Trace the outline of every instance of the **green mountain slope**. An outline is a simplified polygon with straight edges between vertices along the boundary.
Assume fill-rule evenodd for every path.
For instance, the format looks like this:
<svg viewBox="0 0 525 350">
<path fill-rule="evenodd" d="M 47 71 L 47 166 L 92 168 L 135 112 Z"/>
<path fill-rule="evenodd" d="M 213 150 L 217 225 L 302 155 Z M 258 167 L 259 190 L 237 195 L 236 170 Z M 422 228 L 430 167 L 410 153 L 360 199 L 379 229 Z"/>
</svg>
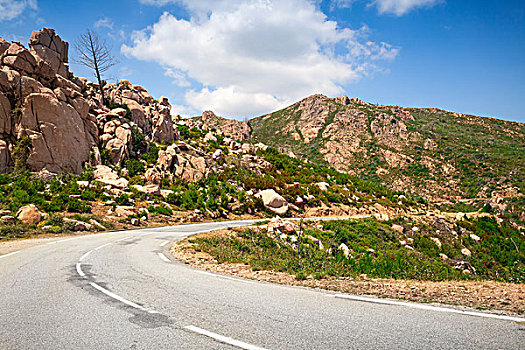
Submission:
<svg viewBox="0 0 525 350">
<path fill-rule="evenodd" d="M 262 142 L 286 152 L 293 152 L 296 156 L 332 166 L 338 170 L 368 179 L 377 180 L 395 188 L 410 191 L 434 200 L 443 199 L 506 197 L 517 196 L 525 192 L 525 124 L 460 114 L 433 108 L 405 108 L 397 106 L 375 105 L 343 96 L 334 99 L 319 95 L 313 95 L 282 110 L 250 120 L 253 142 Z"/>
</svg>

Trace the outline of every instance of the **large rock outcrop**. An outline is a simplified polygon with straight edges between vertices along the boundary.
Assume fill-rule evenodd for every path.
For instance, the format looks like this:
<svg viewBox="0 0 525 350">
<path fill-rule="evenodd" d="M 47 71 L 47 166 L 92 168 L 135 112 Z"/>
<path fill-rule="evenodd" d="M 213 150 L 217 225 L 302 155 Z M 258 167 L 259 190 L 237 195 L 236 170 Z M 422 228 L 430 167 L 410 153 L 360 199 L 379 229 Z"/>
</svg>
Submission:
<svg viewBox="0 0 525 350">
<path fill-rule="evenodd" d="M 218 130 L 224 135 L 235 140 L 242 141 L 248 139 L 251 135 L 252 130 L 248 122 L 228 119 L 217 116 L 213 111 L 204 111 L 202 116 L 193 118 L 190 122 L 190 126 L 194 126 L 207 131 L 210 130 Z"/>
<path fill-rule="evenodd" d="M 170 143 L 178 138 L 171 114 L 171 105 L 166 97 L 156 100 L 142 87 L 123 80 L 116 84 L 105 84 L 104 93 L 110 102 L 110 107 L 102 105 L 99 85 L 69 73 L 68 61 L 69 45 L 58 36 L 53 29 L 44 28 L 31 34 L 29 49 L 16 42 L 10 43 L 0 37 L 0 172 L 10 171 L 15 162 L 12 156 L 15 145 L 26 137 L 30 140 L 29 156 L 25 162 L 33 172 L 44 168 L 52 172 L 81 172 L 85 163 L 90 161 L 93 166 L 107 160 L 111 165 L 122 166 L 126 159 L 147 151 L 147 142 Z M 133 137 L 146 140 L 138 149 Z"/>
<path fill-rule="evenodd" d="M 25 137 L 31 140 L 31 149 L 27 162 L 31 170 L 37 171 L 45 168 L 53 172 L 81 172 L 83 164 L 88 160 L 91 149 L 96 146 L 97 136 L 96 127 L 88 115 L 90 106 L 81 93 L 82 89 L 72 80 L 68 67 L 68 45 L 51 28 L 33 32 L 30 41 L 30 50 L 13 41 L 6 49 L 6 41 L 2 39 L 0 45 L 0 62 L 0 171 L 7 171 L 13 162 L 10 155 L 15 143 Z"/>
</svg>

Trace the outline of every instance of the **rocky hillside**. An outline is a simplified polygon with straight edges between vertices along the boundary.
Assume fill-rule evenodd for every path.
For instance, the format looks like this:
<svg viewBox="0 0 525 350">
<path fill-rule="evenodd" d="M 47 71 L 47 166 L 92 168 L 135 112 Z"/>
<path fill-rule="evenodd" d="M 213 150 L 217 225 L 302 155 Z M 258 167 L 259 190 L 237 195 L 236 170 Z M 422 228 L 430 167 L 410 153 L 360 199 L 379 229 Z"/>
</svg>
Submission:
<svg viewBox="0 0 525 350">
<path fill-rule="evenodd" d="M 344 96 L 333 99 L 322 95 L 313 95 L 285 109 L 250 120 L 253 142 L 263 142 L 286 153 L 293 152 L 296 156 L 333 167 L 338 170 L 364 178 L 379 181 L 397 189 L 407 190 L 433 200 L 472 198 L 502 198 L 524 195 L 525 185 L 525 124 L 467 115 L 431 108 L 406 108 L 398 106 L 375 105 Z"/>
<path fill-rule="evenodd" d="M 98 85 L 70 72 L 68 65 L 68 45 L 50 28 L 32 33 L 28 49 L 16 42 L 0 41 L 0 237 L 17 237 L 24 233 L 59 232 L 74 230 L 100 230 L 110 227 L 119 228 L 128 225 L 144 226 L 153 224 L 248 216 L 299 215 L 373 215 L 386 221 L 392 216 L 425 212 L 425 203 L 417 198 L 375 183 L 285 155 L 262 143 L 248 143 L 253 129 L 246 123 L 222 118 L 209 111 L 197 118 L 185 119 L 170 114 L 171 107 L 167 98 L 154 99 L 143 87 L 124 80 L 103 87 L 108 104 L 103 104 Z"/>
</svg>

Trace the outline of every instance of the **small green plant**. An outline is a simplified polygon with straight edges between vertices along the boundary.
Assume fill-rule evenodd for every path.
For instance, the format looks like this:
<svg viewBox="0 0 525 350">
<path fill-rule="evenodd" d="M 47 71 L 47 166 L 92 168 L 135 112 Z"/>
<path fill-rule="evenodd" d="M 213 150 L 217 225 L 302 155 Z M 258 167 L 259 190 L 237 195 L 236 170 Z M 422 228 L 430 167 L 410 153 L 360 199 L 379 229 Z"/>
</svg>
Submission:
<svg viewBox="0 0 525 350">
<path fill-rule="evenodd" d="M 30 139 L 27 135 L 18 140 L 13 150 L 13 157 L 16 172 L 26 171 L 29 170 L 29 166 L 27 163 L 27 161 L 31 152 L 31 148 L 32 144 Z"/>
<path fill-rule="evenodd" d="M 151 213 L 155 213 L 163 215 L 170 216 L 173 214 L 173 211 L 169 208 L 163 205 L 155 206 L 151 205 L 148 207 L 148 211 Z"/>
<path fill-rule="evenodd" d="M 144 165 L 139 160 L 135 159 L 127 159 L 125 163 L 125 167 L 128 171 L 128 177 L 131 178 L 144 173 L 145 169 Z"/>
<path fill-rule="evenodd" d="M 127 206 L 131 204 L 130 199 L 128 194 L 124 193 L 121 194 L 115 198 L 115 203 L 118 205 L 123 206 Z"/>
</svg>

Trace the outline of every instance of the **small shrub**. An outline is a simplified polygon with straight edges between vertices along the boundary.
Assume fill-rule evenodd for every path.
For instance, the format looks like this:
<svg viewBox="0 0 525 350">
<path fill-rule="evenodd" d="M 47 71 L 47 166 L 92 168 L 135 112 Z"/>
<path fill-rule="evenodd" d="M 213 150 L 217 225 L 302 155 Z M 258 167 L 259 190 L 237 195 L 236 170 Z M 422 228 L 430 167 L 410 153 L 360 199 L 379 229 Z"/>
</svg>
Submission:
<svg viewBox="0 0 525 350">
<path fill-rule="evenodd" d="M 145 169 L 144 165 L 138 160 L 136 159 L 127 159 L 125 163 L 125 167 L 128 171 L 128 177 L 131 178 L 144 173 Z"/>
<path fill-rule="evenodd" d="M 31 150 L 32 143 L 29 137 L 25 136 L 17 141 L 13 150 L 13 158 L 16 172 L 25 171 L 29 170 L 29 165 L 27 164 L 27 160 L 29 157 Z"/>
<path fill-rule="evenodd" d="M 163 215 L 170 216 L 173 214 L 173 211 L 169 208 L 163 205 L 157 206 L 150 205 L 147 210 L 151 213 L 155 213 Z"/>
</svg>

